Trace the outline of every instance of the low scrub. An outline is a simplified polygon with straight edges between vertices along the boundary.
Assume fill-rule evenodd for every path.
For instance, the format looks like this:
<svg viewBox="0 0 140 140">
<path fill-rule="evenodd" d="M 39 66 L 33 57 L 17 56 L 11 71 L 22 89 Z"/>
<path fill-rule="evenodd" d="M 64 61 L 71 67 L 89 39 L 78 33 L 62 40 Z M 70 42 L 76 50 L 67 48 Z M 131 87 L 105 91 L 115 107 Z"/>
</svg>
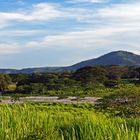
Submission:
<svg viewBox="0 0 140 140">
<path fill-rule="evenodd" d="M 133 85 L 129 85 L 124 87 L 123 86 L 116 90 L 111 94 L 102 98 L 96 106 L 95 108 L 98 110 L 111 113 L 111 114 L 116 115 L 121 115 L 127 117 L 136 117 L 140 116 L 140 87 L 138 87 Z"/>
</svg>

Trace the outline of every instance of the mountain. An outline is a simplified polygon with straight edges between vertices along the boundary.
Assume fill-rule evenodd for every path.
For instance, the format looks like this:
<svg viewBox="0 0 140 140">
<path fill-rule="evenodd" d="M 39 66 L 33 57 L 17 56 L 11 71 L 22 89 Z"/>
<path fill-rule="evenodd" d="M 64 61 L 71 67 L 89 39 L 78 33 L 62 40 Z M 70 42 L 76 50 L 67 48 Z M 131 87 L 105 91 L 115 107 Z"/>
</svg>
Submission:
<svg viewBox="0 0 140 140">
<path fill-rule="evenodd" d="M 24 73 L 29 74 L 39 72 L 55 72 L 70 71 L 74 71 L 78 69 L 86 66 L 102 65 L 106 66 L 104 65 L 112 65 L 129 66 L 140 66 L 140 55 L 137 55 L 133 53 L 125 51 L 114 51 L 116 52 L 112 52 L 104 55 L 97 58 L 84 61 L 81 62 L 73 65 L 72 66 L 64 67 L 48 67 L 34 68 L 30 68 L 18 70 L 14 69 L 0 69 L 0 73 Z"/>
<path fill-rule="evenodd" d="M 128 66 L 140 66 L 140 55 L 137 55 L 133 53 L 125 51 L 114 51 L 116 52 L 112 52 L 104 55 L 97 58 L 84 61 L 71 66 L 70 69 L 72 70 L 76 70 L 83 67 L 87 66 L 100 65 L 113 65 Z"/>
</svg>

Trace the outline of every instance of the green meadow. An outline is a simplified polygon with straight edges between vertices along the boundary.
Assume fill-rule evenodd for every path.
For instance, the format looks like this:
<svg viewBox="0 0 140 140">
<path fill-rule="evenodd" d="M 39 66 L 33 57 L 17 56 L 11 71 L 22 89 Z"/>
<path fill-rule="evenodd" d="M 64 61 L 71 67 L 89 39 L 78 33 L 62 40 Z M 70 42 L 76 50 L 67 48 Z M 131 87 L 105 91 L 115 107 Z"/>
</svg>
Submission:
<svg viewBox="0 0 140 140">
<path fill-rule="evenodd" d="M 109 115 L 97 112 L 93 109 L 93 105 L 89 104 L 76 104 L 66 105 L 54 103 L 52 104 L 26 104 L 0 105 L 0 139 L 3 140 L 140 140 L 140 118 L 131 118 L 113 117 Z"/>
</svg>

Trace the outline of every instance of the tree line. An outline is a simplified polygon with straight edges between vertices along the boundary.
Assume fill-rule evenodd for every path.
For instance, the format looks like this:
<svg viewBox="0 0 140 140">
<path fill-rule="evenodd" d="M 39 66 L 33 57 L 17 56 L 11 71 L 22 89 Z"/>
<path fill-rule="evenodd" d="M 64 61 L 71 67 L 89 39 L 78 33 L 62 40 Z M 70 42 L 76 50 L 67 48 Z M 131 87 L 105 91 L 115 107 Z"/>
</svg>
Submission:
<svg viewBox="0 0 140 140">
<path fill-rule="evenodd" d="M 48 92 L 53 90 L 60 91 L 60 90 L 65 91 L 70 91 L 68 92 L 79 90 L 79 89 L 84 90 L 88 88 L 92 89 L 93 90 L 95 86 L 101 84 L 106 87 L 112 88 L 116 87 L 123 82 L 131 82 L 137 84 L 139 84 L 140 78 L 140 68 L 132 67 L 120 66 L 113 65 L 109 66 L 96 66 L 90 67 L 92 66 L 82 68 L 77 70 L 77 71 L 72 72 L 66 71 L 68 72 L 50 73 L 43 73 L 23 74 L 0 74 L 0 92 L 3 93 L 11 92 L 16 93 L 24 93 L 29 94 L 33 93 L 44 94 Z M 15 85 L 15 88 L 11 89 L 10 85 Z"/>
</svg>

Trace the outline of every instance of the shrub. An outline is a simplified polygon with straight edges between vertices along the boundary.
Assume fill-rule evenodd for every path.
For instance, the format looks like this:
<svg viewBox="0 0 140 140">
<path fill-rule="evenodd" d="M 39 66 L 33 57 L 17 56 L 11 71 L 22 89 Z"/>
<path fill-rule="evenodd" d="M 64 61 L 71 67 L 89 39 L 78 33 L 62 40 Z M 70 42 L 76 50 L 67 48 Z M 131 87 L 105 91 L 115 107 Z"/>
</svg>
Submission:
<svg viewBox="0 0 140 140">
<path fill-rule="evenodd" d="M 114 114 L 117 115 L 121 115 L 129 117 L 135 117 L 140 116 L 140 87 L 133 86 L 127 87 L 127 86 L 124 88 L 125 87 L 115 90 L 111 95 L 103 97 L 96 106 L 95 108 L 98 110 L 106 112 L 106 111 L 114 115 Z"/>
</svg>

